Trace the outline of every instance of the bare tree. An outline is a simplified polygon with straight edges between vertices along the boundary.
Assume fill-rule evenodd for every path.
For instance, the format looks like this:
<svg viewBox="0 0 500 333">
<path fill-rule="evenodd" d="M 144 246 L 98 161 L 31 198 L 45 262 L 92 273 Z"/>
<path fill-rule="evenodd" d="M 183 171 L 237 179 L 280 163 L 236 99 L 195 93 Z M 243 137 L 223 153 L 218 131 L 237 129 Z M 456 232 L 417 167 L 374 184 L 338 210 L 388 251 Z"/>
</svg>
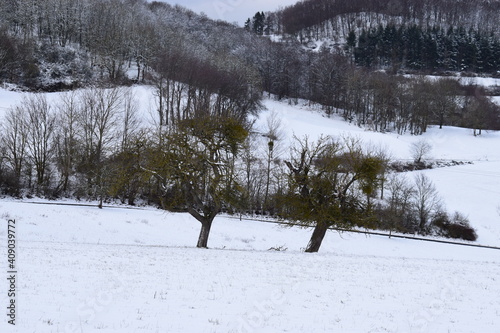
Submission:
<svg viewBox="0 0 500 333">
<path fill-rule="evenodd" d="M 439 80 L 433 84 L 433 90 L 431 96 L 431 105 L 435 119 L 438 123 L 441 130 L 443 125 L 448 122 L 449 118 L 452 114 L 458 107 L 458 101 L 460 93 L 459 84 L 456 80 L 447 78 Z"/>
<path fill-rule="evenodd" d="M 426 140 L 422 139 L 412 143 L 410 146 L 410 152 L 415 163 L 421 163 L 424 158 L 428 157 L 432 149 L 432 145 Z"/>
<path fill-rule="evenodd" d="M 417 211 L 419 220 L 419 231 L 422 233 L 427 233 L 428 226 L 432 213 L 440 209 L 441 205 L 441 201 L 439 197 L 436 189 L 434 185 L 428 177 L 424 173 L 419 173 L 415 178 L 415 190 L 413 198 L 414 205 Z"/>
<path fill-rule="evenodd" d="M 406 177 L 398 175 L 392 175 L 386 185 L 390 195 L 387 200 L 388 206 L 388 213 L 385 219 L 391 232 L 395 229 L 401 231 L 412 232 L 414 231 L 414 227 L 412 219 L 412 213 L 414 210 L 412 204 L 412 199 L 415 195 L 415 191 L 412 184 L 408 181 Z"/>
<path fill-rule="evenodd" d="M 119 136 L 119 130 L 118 128 L 120 116 L 122 112 L 123 90 L 119 88 L 105 89 L 93 88 L 83 92 L 82 97 L 82 107 L 78 117 L 78 122 L 82 129 L 79 132 L 83 150 L 80 163 L 80 171 L 87 177 L 87 189 L 92 195 L 96 195 L 100 198 L 100 202 L 99 206 L 102 207 L 102 202 L 105 192 L 105 179 L 104 174 L 106 170 L 104 163 L 105 158 L 112 148 L 118 146 L 117 139 Z"/>
<path fill-rule="evenodd" d="M 75 92 L 70 92 L 68 93 L 62 94 L 59 102 L 57 106 L 57 121 L 59 124 L 56 131 L 56 164 L 59 170 L 61 178 L 59 187 L 64 193 L 70 188 L 70 177 L 75 173 L 75 165 L 78 154 L 78 150 L 79 144 L 78 140 L 80 127 L 79 128 L 78 119 L 81 106 L 78 94 Z"/>
<path fill-rule="evenodd" d="M 2 124 L 2 142 L 5 149 L 5 159 L 13 174 L 14 178 L 15 194 L 19 196 L 21 187 L 21 176 L 26 160 L 27 131 L 25 127 L 27 115 L 25 109 L 18 106 L 8 110 L 5 116 L 4 121 Z"/>
<path fill-rule="evenodd" d="M 122 123 L 121 138 L 121 149 L 125 150 L 127 146 L 129 146 L 130 142 L 135 136 L 139 129 L 138 108 L 137 101 L 132 91 L 128 89 L 123 92 L 123 110 L 121 116 Z"/>
<path fill-rule="evenodd" d="M 0 73 L 3 72 L 4 69 L 7 65 L 7 61 L 8 52 L 7 50 L 3 48 L 3 45 L 0 49 Z M 2 41 L 3 43 L 3 40 Z"/>
<path fill-rule="evenodd" d="M 53 155 L 53 139 L 55 128 L 55 115 L 50 106 L 45 95 L 41 94 L 35 94 L 26 96 L 21 103 L 21 107 L 26 110 L 26 123 L 25 127 L 27 131 L 27 149 L 28 157 L 35 168 L 37 189 L 39 192 L 42 186 L 48 186 L 48 181 L 49 163 Z"/>
<path fill-rule="evenodd" d="M 240 156 L 241 161 L 240 180 L 241 178 L 245 188 L 243 200 L 246 201 L 244 208 L 253 213 L 257 207 L 261 207 L 260 201 L 262 198 L 262 193 L 264 186 L 262 169 L 263 171 L 265 169 L 263 164 L 257 153 L 258 149 L 258 141 L 257 137 L 258 133 L 253 133 L 251 132 L 243 144 Z"/>
</svg>

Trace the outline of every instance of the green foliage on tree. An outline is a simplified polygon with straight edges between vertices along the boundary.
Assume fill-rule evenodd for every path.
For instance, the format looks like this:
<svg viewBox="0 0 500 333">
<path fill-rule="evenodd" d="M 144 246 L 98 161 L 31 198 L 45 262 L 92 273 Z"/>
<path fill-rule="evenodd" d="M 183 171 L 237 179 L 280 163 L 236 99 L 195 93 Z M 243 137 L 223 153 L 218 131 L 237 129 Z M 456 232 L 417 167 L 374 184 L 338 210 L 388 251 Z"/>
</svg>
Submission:
<svg viewBox="0 0 500 333">
<path fill-rule="evenodd" d="M 361 144 L 356 140 L 347 138 L 340 140 L 335 140 L 330 137 L 323 137 L 313 144 L 306 139 L 298 140 L 289 161 L 285 162 L 289 170 L 288 191 L 281 197 L 282 215 L 292 225 L 300 224 L 315 227 L 305 252 L 318 252 L 327 231 L 330 227 L 348 228 L 354 225 L 364 225 L 370 221 L 371 217 L 369 200 L 365 200 L 365 195 L 371 196 L 380 185 L 381 174 L 384 167 L 384 160 L 372 152 L 363 151 Z"/>
<path fill-rule="evenodd" d="M 161 142 L 151 154 L 152 158 L 144 170 L 154 175 L 159 179 L 162 192 L 162 204 L 165 209 L 174 210 L 184 210 L 190 213 L 202 226 L 196 247 L 207 248 L 208 239 L 213 220 L 223 209 L 238 204 L 242 189 L 235 177 L 235 160 L 248 134 L 246 126 L 233 118 L 208 116 L 206 117 L 183 120 L 179 122 L 178 127 L 163 136 Z"/>
</svg>

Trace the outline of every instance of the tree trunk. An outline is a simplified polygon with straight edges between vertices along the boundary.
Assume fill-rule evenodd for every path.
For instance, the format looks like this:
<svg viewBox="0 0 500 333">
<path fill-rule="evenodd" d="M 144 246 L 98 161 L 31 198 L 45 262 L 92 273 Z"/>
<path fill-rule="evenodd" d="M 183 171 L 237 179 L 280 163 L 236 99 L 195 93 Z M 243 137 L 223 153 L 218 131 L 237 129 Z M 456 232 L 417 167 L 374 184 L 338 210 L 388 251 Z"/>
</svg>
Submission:
<svg viewBox="0 0 500 333">
<path fill-rule="evenodd" d="M 312 253 L 318 252 L 324 238 L 328 229 L 328 225 L 325 223 L 318 223 L 314 229 L 313 233 L 310 240 L 306 250 L 305 251 L 305 252 Z"/>
<path fill-rule="evenodd" d="M 197 245 L 198 248 L 208 248 L 207 243 L 208 245 L 208 241 L 209 235 L 213 220 L 212 220 L 202 223 L 202 227 L 200 233 Z"/>
</svg>

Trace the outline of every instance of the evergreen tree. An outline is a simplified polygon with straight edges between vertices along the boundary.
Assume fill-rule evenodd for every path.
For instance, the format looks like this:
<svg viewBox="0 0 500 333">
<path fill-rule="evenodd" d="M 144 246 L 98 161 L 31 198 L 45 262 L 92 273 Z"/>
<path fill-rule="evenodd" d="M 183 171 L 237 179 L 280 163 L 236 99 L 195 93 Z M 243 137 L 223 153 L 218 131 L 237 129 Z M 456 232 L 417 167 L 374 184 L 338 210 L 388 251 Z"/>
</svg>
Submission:
<svg viewBox="0 0 500 333">
<path fill-rule="evenodd" d="M 253 32 L 257 34 L 258 35 L 263 35 L 264 31 L 265 19 L 265 14 L 262 12 L 258 12 L 254 15 L 253 22 Z"/>
<path fill-rule="evenodd" d="M 492 48 L 491 46 L 492 52 L 492 57 L 490 58 L 492 71 L 496 71 L 500 70 L 500 41 L 497 39 L 492 42 Z"/>
<path fill-rule="evenodd" d="M 250 18 L 249 18 L 245 21 L 244 28 L 245 30 L 249 32 L 253 31 L 252 30 L 252 22 Z"/>
<path fill-rule="evenodd" d="M 359 39 L 358 45 L 355 49 L 354 53 L 355 59 L 356 64 L 362 66 L 367 66 L 366 61 L 366 57 L 367 49 L 366 51 L 367 43 L 367 35 L 365 30 L 363 29 L 360 34 Z"/>
<path fill-rule="evenodd" d="M 347 53 L 348 53 L 352 60 L 354 60 L 354 54 L 356 46 L 357 40 L 356 33 L 352 30 L 351 30 L 348 35 L 347 39 L 346 40 L 346 44 L 345 49 Z"/>
<path fill-rule="evenodd" d="M 422 69 L 422 61 L 421 56 L 423 47 L 422 38 L 422 31 L 420 27 L 416 26 L 412 26 L 406 30 L 406 64 L 408 68 L 415 69 Z"/>
<path fill-rule="evenodd" d="M 438 66 L 438 57 L 439 59 L 438 50 L 438 44 L 437 46 L 435 31 L 429 31 L 429 29 L 423 38 L 422 60 L 422 64 L 423 68 L 428 69 L 435 70 Z"/>
<path fill-rule="evenodd" d="M 381 45 L 380 49 L 381 53 L 380 55 L 381 59 L 381 64 L 384 66 L 391 66 L 393 52 L 396 36 L 396 30 L 395 26 L 391 24 L 386 26 L 383 32 L 383 35 L 381 41 Z"/>
</svg>

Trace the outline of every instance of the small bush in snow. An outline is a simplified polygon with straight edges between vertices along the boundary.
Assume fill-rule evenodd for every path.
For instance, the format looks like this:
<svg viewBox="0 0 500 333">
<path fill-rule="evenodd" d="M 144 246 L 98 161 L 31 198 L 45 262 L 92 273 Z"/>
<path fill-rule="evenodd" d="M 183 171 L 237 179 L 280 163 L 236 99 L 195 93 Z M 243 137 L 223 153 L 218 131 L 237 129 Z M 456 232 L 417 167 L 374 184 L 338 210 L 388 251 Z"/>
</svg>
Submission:
<svg viewBox="0 0 500 333">
<path fill-rule="evenodd" d="M 470 226 L 468 218 L 459 212 L 455 212 L 451 219 L 448 214 L 441 211 L 436 213 L 433 219 L 432 223 L 435 228 L 437 228 L 437 232 L 438 234 L 449 238 L 460 239 L 471 241 L 477 241 L 477 236 L 476 231 Z"/>
</svg>

